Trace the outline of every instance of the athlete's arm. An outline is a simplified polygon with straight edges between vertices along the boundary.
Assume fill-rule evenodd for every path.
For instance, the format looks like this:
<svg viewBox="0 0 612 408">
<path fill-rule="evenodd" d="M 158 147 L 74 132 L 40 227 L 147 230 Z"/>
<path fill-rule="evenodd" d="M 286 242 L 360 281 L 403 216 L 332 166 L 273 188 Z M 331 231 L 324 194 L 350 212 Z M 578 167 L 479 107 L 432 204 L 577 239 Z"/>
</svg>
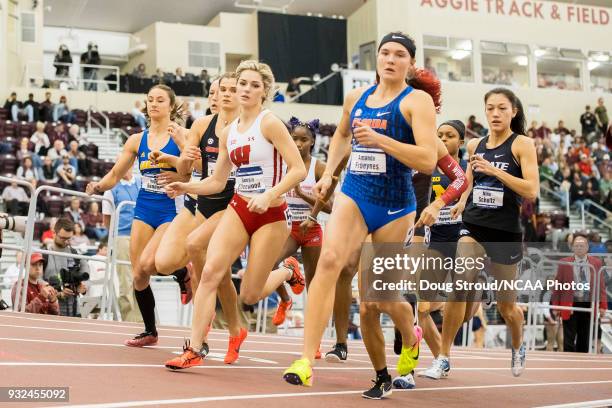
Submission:
<svg viewBox="0 0 612 408">
<path fill-rule="evenodd" d="M 522 171 L 523 178 L 516 177 L 498 168 L 493 166 L 486 160 L 481 157 L 476 156 L 472 162 L 473 170 L 482 172 L 488 175 L 494 176 L 506 186 L 522 197 L 535 200 L 539 190 L 539 178 L 537 162 L 537 154 L 533 140 L 524 136 L 518 136 L 512 146 L 512 154 L 517 157 Z"/>
<path fill-rule="evenodd" d="M 117 161 L 110 171 L 98 182 L 92 182 L 87 185 L 86 189 L 86 193 L 90 195 L 95 194 L 100 194 L 110 189 L 116 185 L 126 173 L 131 169 L 138 154 L 138 148 L 143 134 L 142 132 L 128 138 L 120 155 Z"/>
<path fill-rule="evenodd" d="M 192 167 L 199 171 L 202 171 L 202 163 L 201 159 L 194 159 L 199 156 L 199 148 L 198 146 L 205 129 L 207 128 L 211 121 L 212 115 L 208 115 L 197 119 L 192 125 L 187 135 L 185 147 L 181 151 L 181 155 L 176 166 L 177 172 L 180 174 L 190 174 Z"/>
<path fill-rule="evenodd" d="M 331 189 L 332 193 L 330 198 L 324 202 L 321 200 L 317 200 L 315 196 L 304 192 L 300 189 L 297 188 L 300 186 L 296 187 L 296 192 L 298 196 L 308 203 L 313 209 L 311 212 L 311 216 L 316 217 L 317 213 L 321 211 L 330 214 L 333 202 L 333 188 Z M 317 161 L 315 165 L 315 179 L 316 181 L 320 180 L 324 172 L 326 167 L 324 162 Z M 321 203 L 315 214 L 314 209 L 318 201 Z"/>
<path fill-rule="evenodd" d="M 467 203 L 468 198 L 472 191 L 473 185 L 473 178 L 472 167 L 468 165 L 465 172 L 466 188 L 461 197 L 455 206 L 451 210 L 451 218 L 456 219 L 463 211 Z M 469 141 L 467 145 L 468 156 L 468 160 L 472 160 L 471 159 L 477 146 L 481 139 L 479 138 L 474 138 Z"/>
<path fill-rule="evenodd" d="M 400 142 L 389 137 L 381 135 L 379 143 L 380 148 L 407 166 L 425 174 L 432 174 L 437 161 L 436 150 L 431 148 L 436 145 L 436 113 L 432 98 L 425 92 L 418 90 L 413 90 L 400 104 L 400 109 L 405 118 L 411 125 L 413 132 L 415 141 L 415 145 Z"/>
</svg>

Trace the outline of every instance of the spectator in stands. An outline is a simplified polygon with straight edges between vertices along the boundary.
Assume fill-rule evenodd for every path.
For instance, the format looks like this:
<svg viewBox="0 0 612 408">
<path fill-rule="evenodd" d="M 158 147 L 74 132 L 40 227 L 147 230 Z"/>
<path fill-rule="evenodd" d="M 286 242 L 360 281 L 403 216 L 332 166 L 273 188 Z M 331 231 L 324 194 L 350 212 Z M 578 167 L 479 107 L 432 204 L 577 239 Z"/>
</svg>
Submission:
<svg viewBox="0 0 612 408">
<path fill-rule="evenodd" d="M 89 143 L 86 136 L 85 135 L 80 133 L 80 128 L 77 124 L 73 124 L 69 127 L 68 132 L 68 142 L 75 141 L 77 142 L 77 146 L 81 146 L 86 145 Z"/>
<path fill-rule="evenodd" d="M 49 229 L 43 232 L 41 237 L 41 241 L 42 245 L 46 248 L 50 248 L 53 242 L 55 237 L 55 233 L 54 229 L 58 219 L 57 217 L 51 217 L 49 225 Z"/>
<path fill-rule="evenodd" d="M 63 156 L 67 155 L 67 151 L 65 149 L 64 142 L 60 139 L 56 139 L 53 144 L 53 146 L 47 153 L 47 157 L 51 159 L 53 163 L 54 168 L 56 168 L 61 164 L 61 160 Z"/>
<path fill-rule="evenodd" d="M 591 111 L 590 105 L 585 106 L 585 111 L 580 117 L 582 135 L 588 139 L 590 134 L 595 134 L 597 130 L 597 120 L 595 116 Z"/>
<path fill-rule="evenodd" d="M 136 100 L 134 106 L 132 110 L 132 115 L 134 119 L 137 124 L 141 129 L 145 129 L 147 127 L 146 124 L 146 118 L 144 115 L 142 108 L 142 104 L 140 100 Z"/>
<path fill-rule="evenodd" d="M 33 162 L 31 157 L 27 156 L 22 160 L 22 164 L 18 168 L 16 174 L 17 177 L 25 180 L 30 182 L 35 189 L 38 182 L 37 181 L 41 179 L 41 176 L 38 169 L 34 167 Z"/>
<path fill-rule="evenodd" d="M 570 134 L 570 133 L 569 129 L 566 128 L 563 120 L 559 120 L 558 122 L 558 126 L 555 130 L 554 133 L 561 135 Z"/>
<path fill-rule="evenodd" d="M 56 173 L 58 177 L 59 184 L 64 188 L 74 189 L 76 182 L 77 171 L 75 167 L 70 164 L 70 157 L 68 154 L 64 154 L 62 158 L 62 164 L 57 167 Z"/>
<path fill-rule="evenodd" d="M 551 232 L 552 228 L 551 221 L 551 216 L 546 213 L 537 216 L 536 234 L 538 242 L 545 242 L 547 235 Z"/>
<path fill-rule="evenodd" d="M 191 112 L 191 117 L 193 121 L 205 116 L 205 112 L 202 108 L 201 102 L 197 101 L 196 101 L 193 109 Z"/>
<path fill-rule="evenodd" d="M 38 121 L 36 124 L 36 130 L 30 138 L 30 142 L 34 143 L 34 150 L 38 155 L 42 156 L 46 156 L 48 150 L 50 146 L 50 141 L 47 134 L 43 131 L 45 126 L 43 122 Z"/>
<path fill-rule="evenodd" d="M 175 74 L 173 80 L 176 81 L 182 81 L 185 79 L 185 75 L 181 67 L 177 67 L 175 71 Z"/>
<path fill-rule="evenodd" d="M 24 215 L 28 214 L 29 198 L 25 191 L 22 187 L 17 184 L 15 179 L 11 184 L 5 187 L 2 193 L 2 198 L 5 203 L 8 213 L 12 215 Z"/>
<path fill-rule="evenodd" d="M 535 201 L 528 199 L 523 199 L 520 211 L 521 215 L 521 219 L 523 227 L 523 232 L 524 242 L 537 242 L 536 229 L 537 222 L 536 221 L 536 214 Z"/>
<path fill-rule="evenodd" d="M 576 205 L 578 209 L 582 204 L 585 199 L 586 190 L 586 186 L 580 173 L 576 172 L 573 176 L 573 182 L 570 188 L 570 195 L 571 205 Z"/>
<path fill-rule="evenodd" d="M 535 120 L 531 122 L 531 126 L 528 130 L 529 133 L 529 131 L 533 132 L 534 136 L 534 137 L 538 137 L 538 124 Z"/>
<path fill-rule="evenodd" d="M 133 69 L 132 74 L 134 76 L 138 78 L 146 78 L 147 76 L 146 71 L 146 67 L 144 63 L 139 63 L 138 66 Z"/>
<path fill-rule="evenodd" d="M 594 181 L 590 180 L 589 179 L 586 183 L 585 192 L 584 196 L 585 200 L 589 200 L 597 204 L 601 203 L 600 202 L 600 193 L 598 189 L 594 185 Z"/>
<path fill-rule="evenodd" d="M 547 178 L 551 178 L 555 175 L 558 170 L 558 166 L 556 162 L 553 162 L 551 157 L 546 157 L 543 161 L 540 167 L 540 170 L 541 180 L 546 180 Z"/>
<path fill-rule="evenodd" d="M 605 172 L 602 172 L 603 177 L 599 180 L 599 189 L 602 199 L 602 200 L 606 199 L 609 193 L 612 189 L 612 172 L 608 171 L 603 171 Z"/>
<path fill-rule="evenodd" d="M 56 69 L 56 77 L 65 78 L 69 76 L 70 64 L 72 64 L 72 57 L 70 52 L 68 48 L 65 44 L 61 44 L 54 58 L 54 66 Z"/>
<path fill-rule="evenodd" d="M 90 242 L 88 236 L 84 234 L 83 229 L 80 223 L 75 223 L 74 226 L 74 234 L 71 239 L 69 244 L 73 247 L 80 247 L 84 246 L 86 247 L 90 245 Z"/>
<path fill-rule="evenodd" d="M 121 265 L 117 265 L 117 272 L 119 283 L 118 301 L 122 318 L 125 321 L 131 321 L 136 322 L 143 321 L 134 297 L 132 272 L 129 266 Z M 130 261 L 130 256 L 129 252 L 131 227 L 134 217 L 134 205 L 124 205 L 121 209 L 118 218 L 118 235 L 115 241 L 115 248 L 117 260 Z M 122 202 L 131 201 L 135 202 L 141 186 L 141 179 L 132 174 L 132 169 L 128 169 L 124 176 L 116 186 L 104 193 L 104 197 L 113 202 L 116 209 Z M 110 229 L 110 220 L 113 215 L 112 207 L 106 199 L 102 203 L 102 210 L 105 226 Z"/>
<path fill-rule="evenodd" d="M 73 197 L 70 202 L 69 206 L 65 208 L 64 213 L 64 217 L 69 219 L 76 223 L 80 224 L 83 230 L 85 229 L 85 226 L 83 218 L 83 212 L 81 208 L 81 200 L 77 197 Z"/>
<path fill-rule="evenodd" d="M 12 92 L 9 97 L 6 101 L 3 108 L 11 112 L 12 121 L 16 122 L 19 121 L 19 114 L 26 114 L 29 122 L 34 121 L 34 112 L 32 106 L 28 105 L 26 106 L 17 100 L 17 96 L 16 92 Z"/>
<path fill-rule="evenodd" d="M 298 78 L 292 78 L 288 83 L 285 93 L 286 98 L 293 98 L 299 94 L 300 94 L 301 90 L 300 85 L 300 79 Z"/>
<path fill-rule="evenodd" d="M 26 300 L 26 312 L 31 313 L 57 315 L 59 314 L 59 306 L 57 294 L 54 288 L 46 282 L 40 280 L 43 274 L 43 267 L 44 263 L 43 256 L 39 253 L 33 253 L 30 258 L 30 269 L 28 278 Z M 11 299 L 14 305 L 16 297 L 17 284 L 12 287 Z"/>
<path fill-rule="evenodd" d="M 51 100 L 51 92 L 45 92 L 45 100 L 39 104 L 39 120 L 45 122 L 49 122 L 53 120 L 53 116 L 54 106 L 53 102 Z"/>
<path fill-rule="evenodd" d="M 80 60 L 81 64 L 90 65 L 96 66 L 101 64 L 101 60 L 98 51 L 97 45 L 92 42 L 88 43 L 87 51 L 81 55 Z M 87 90 L 97 91 L 97 82 L 96 84 L 98 68 L 93 67 L 89 66 L 90 67 L 83 67 L 84 89 Z"/>
<path fill-rule="evenodd" d="M 437 76 L 437 73 L 434 66 L 433 65 L 430 57 L 426 57 L 425 60 L 425 62 L 424 69 L 430 72 L 435 76 Z"/>
<path fill-rule="evenodd" d="M 204 89 L 204 96 L 208 96 L 208 92 L 210 88 L 211 82 L 210 77 L 207 70 L 206 69 L 202 69 L 199 79 L 203 83 Z"/>
<path fill-rule="evenodd" d="M 56 122 L 60 121 L 66 123 L 74 123 L 74 114 L 70 110 L 67 104 L 67 99 L 65 95 L 62 95 L 60 98 L 59 103 L 55 105 L 53 115 L 53 120 Z"/>
<path fill-rule="evenodd" d="M 485 131 L 486 133 L 486 130 L 483 125 L 476 121 L 476 119 L 475 115 L 471 115 L 468 119 L 468 121 L 467 128 L 471 130 L 473 132 L 480 136 L 482 136 Z"/>
<path fill-rule="evenodd" d="M 154 83 L 163 83 L 164 75 L 163 71 L 159 68 L 157 68 L 155 72 L 151 77 Z"/>
<path fill-rule="evenodd" d="M 43 161 L 43 165 L 41 171 L 42 176 L 41 180 L 54 183 L 58 181 L 57 177 L 53 163 L 53 162 L 50 156 L 45 156 L 45 157 Z"/>
<path fill-rule="evenodd" d="M 595 299 L 594 293 L 595 279 L 599 279 L 600 297 L 599 311 L 602 317 L 607 309 L 607 296 L 603 277 L 601 270 L 602 262 L 596 257 L 588 256 L 589 244 L 587 237 L 578 235 L 573 238 L 572 246 L 573 256 L 561 259 L 564 262 L 572 263 L 572 265 L 563 264 L 559 265 L 556 277 L 557 282 L 568 284 L 574 283 L 588 285 L 589 290 L 581 290 L 553 291 L 551 302 L 554 305 L 587 308 L 591 308 L 592 303 Z M 588 352 L 590 314 L 586 312 L 565 310 L 552 310 L 555 317 L 559 315 L 563 321 L 564 347 L 564 352 Z"/>
<path fill-rule="evenodd" d="M 580 155 L 580 160 L 578 164 L 579 167 L 582 174 L 583 175 L 587 177 L 591 177 L 593 174 L 593 164 L 591 160 L 586 154 L 582 153 Z"/>
<path fill-rule="evenodd" d="M 595 114 L 599 132 L 602 134 L 605 134 L 608 128 L 609 120 L 606 107 L 605 108 L 603 96 L 598 99 L 598 105 L 595 109 Z"/>
<path fill-rule="evenodd" d="M 18 250 L 17 250 L 15 254 L 15 262 L 7 267 L 4 271 L 2 278 L 2 284 L 6 289 L 11 288 L 17 281 L 19 276 L 20 266 L 21 261 L 23 256 L 23 252 Z M 7 302 L 10 299 L 6 299 Z"/>
<path fill-rule="evenodd" d="M 85 224 L 85 231 L 87 236 L 92 239 L 101 240 L 108 236 L 108 230 L 104 223 L 103 216 L 99 209 L 99 204 L 95 201 L 90 202 L 88 211 L 83 216 L 83 220 Z"/>
<path fill-rule="evenodd" d="M 88 282 L 88 296 L 94 296 L 92 297 L 102 296 L 103 292 L 103 287 L 102 282 L 104 282 L 106 271 L 106 264 L 105 260 L 108 255 L 108 243 L 103 239 L 98 246 L 96 254 L 93 259 L 89 261 L 90 275 L 90 279 Z M 115 293 L 118 294 L 118 290 L 119 288 L 117 280 L 117 276 L 115 276 Z"/>
<path fill-rule="evenodd" d="M 23 107 L 26 108 L 27 106 L 31 106 L 32 107 L 33 115 L 33 121 L 38 121 L 39 119 L 39 103 L 34 100 L 34 94 L 29 92 L 28 96 L 28 100 L 23 103 Z"/>
<path fill-rule="evenodd" d="M 536 133 L 536 137 L 538 137 L 542 139 L 550 137 L 551 133 L 552 133 L 551 129 L 547 126 L 546 122 L 542 122 L 542 125 L 537 129 Z"/>
<path fill-rule="evenodd" d="M 31 157 L 34 152 L 29 149 L 29 145 L 30 141 L 27 137 L 23 137 L 20 142 L 20 146 L 15 155 L 18 160 L 22 161 L 24 157 Z"/>
<path fill-rule="evenodd" d="M 77 297 L 80 294 L 85 294 L 87 289 L 83 282 L 79 285 L 72 285 L 66 282 L 61 279 L 61 270 L 74 271 L 82 274 L 86 273 L 89 274 L 89 267 L 87 262 L 74 258 L 61 257 L 56 255 L 48 255 L 43 277 L 51 284 L 57 286 L 60 309 L 60 315 L 65 316 L 78 316 Z M 53 242 L 50 246 L 50 250 L 59 252 L 76 254 L 77 252 L 69 245 L 74 233 L 74 222 L 68 218 L 60 218 L 56 223 L 54 228 L 55 236 Z"/>
<path fill-rule="evenodd" d="M 83 153 L 79 149 L 79 144 L 76 140 L 72 140 L 69 144 L 69 149 L 68 153 L 70 164 L 75 168 L 78 173 L 80 168 L 79 165 L 80 161 L 84 163 L 84 159 L 85 157 Z"/>
</svg>

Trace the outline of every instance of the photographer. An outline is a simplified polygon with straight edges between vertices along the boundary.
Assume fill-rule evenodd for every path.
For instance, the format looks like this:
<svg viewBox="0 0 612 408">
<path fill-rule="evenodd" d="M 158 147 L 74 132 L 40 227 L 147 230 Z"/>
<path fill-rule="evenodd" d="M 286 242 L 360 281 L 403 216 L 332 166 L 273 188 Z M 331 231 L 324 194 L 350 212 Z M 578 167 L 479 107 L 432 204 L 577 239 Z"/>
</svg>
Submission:
<svg viewBox="0 0 612 408">
<path fill-rule="evenodd" d="M 43 270 L 43 256 L 39 253 L 32 253 L 30 260 L 31 267 L 29 272 L 25 311 L 31 313 L 59 315 L 59 307 L 57 293 L 54 288 L 50 286 L 47 282 L 41 281 Z M 13 305 L 16 298 L 17 282 L 13 287 L 11 293 L 11 298 Z"/>
<path fill-rule="evenodd" d="M 81 64 L 92 65 L 100 65 L 101 61 L 100 57 L 98 53 L 98 48 L 96 44 L 89 42 L 87 51 L 81 55 L 80 60 Z M 97 91 L 97 82 L 96 84 L 98 68 L 90 67 L 83 67 L 84 89 L 87 90 Z"/>
<path fill-rule="evenodd" d="M 89 280 L 89 267 L 87 262 L 78 259 L 62 257 L 55 255 L 48 255 L 46 259 L 44 275 L 44 279 L 48 281 L 50 285 L 54 287 L 58 294 L 60 309 L 60 315 L 65 316 L 79 316 L 77 308 L 78 303 L 77 299 L 79 294 L 85 294 L 87 290 L 83 282 Z M 74 222 L 67 218 L 60 218 L 56 223 L 54 228 L 55 236 L 52 244 L 49 249 L 53 251 L 76 254 L 77 253 L 69 244 L 74 232 Z"/>
<path fill-rule="evenodd" d="M 60 78 L 64 78 L 69 76 L 69 71 L 70 67 L 69 64 L 72 64 L 72 57 L 70 52 L 68 48 L 65 44 L 61 44 L 54 58 L 54 66 L 56 69 L 56 77 Z"/>
</svg>

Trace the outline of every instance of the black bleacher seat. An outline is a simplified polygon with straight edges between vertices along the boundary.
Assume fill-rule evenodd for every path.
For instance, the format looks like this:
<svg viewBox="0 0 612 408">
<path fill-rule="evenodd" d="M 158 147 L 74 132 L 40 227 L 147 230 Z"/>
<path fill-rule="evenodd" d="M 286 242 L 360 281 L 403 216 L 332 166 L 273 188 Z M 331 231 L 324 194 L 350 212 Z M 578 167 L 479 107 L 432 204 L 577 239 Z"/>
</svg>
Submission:
<svg viewBox="0 0 612 408">
<path fill-rule="evenodd" d="M 0 173 L 15 174 L 19 163 L 16 157 L 12 154 L 4 154 L 0 156 Z"/>
<path fill-rule="evenodd" d="M 1 108 L 0 109 L 0 121 L 5 121 L 9 119 L 10 117 L 10 113 L 7 109 Z"/>
<path fill-rule="evenodd" d="M 9 120 L 4 121 L 4 133 L 5 137 L 15 137 L 16 135 L 16 123 Z"/>
<path fill-rule="evenodd" d="M 54 195 L 50 195 L 45 197 L 44 195 L 43 200 L 47 209 L 47 215 L 51 217 L 59 217 L 63 214 L 65 206 L 64 201 L 60 196 Z"/>
</svg>

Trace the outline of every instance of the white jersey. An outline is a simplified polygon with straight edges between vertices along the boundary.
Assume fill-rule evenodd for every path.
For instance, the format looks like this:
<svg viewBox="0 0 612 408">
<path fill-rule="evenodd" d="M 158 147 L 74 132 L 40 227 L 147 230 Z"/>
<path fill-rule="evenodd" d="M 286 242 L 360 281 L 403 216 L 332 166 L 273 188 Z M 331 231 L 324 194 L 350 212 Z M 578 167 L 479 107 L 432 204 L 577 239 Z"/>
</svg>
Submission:
<svg viewBox="0 0 612 408">
<path fill-rule="evenodd" d="M 241 134 L 238 130 L 239 118 L 231 123 L 227 143 L 227 149 L 235 170 L 236 186 L 236 192 L 241 195 L 249 197 L 263 193 L 279 183 L 283 175 L 283 164 L 281 155 L 271 143 L 266 140 L 261 131 L 261 123 L 263 119 L 270 111 L 262 110 L 248 130 Z"/>
<path fill-rule="evenodd" d="M 291 213 L 293 223 L 294 222 L 301 222 L 306 220 L 311 210 L 311 206 L 303 199 L 297 196 L 294 189 L 292 189 L 287 194 L 286 200 Z M 316 183 L 315 171 L 317 159 L 313 157 L 311 161 L 307 176 L 300 184 L 300 189 L 307 194 L 312 194 L 312 190 Z"/>
</svg>

